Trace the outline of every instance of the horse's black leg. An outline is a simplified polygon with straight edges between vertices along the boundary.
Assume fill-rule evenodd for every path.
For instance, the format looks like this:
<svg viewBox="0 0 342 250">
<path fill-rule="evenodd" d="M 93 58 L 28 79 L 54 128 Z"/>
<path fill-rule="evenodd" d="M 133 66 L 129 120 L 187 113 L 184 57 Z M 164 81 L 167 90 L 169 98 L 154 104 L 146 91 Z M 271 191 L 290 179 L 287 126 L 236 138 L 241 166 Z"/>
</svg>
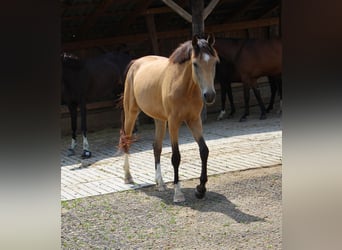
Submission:
<svg viewBox="0 0 342 250">
<path fill-rule="evenodd" d="M 181 190 L 181 186 L 179 182 L 179 167 L 181 159 L 181 156 L 179 151 L 178 140 L 178 133 L 181 122 L 174 122 L 175 118 L 173 116 L 172 118 L 168 120 L 169 133 L 172 147 L 172 155 L 171 160 L 174 170 L 174 202 L 180 202 L 185 201 L 185 198 Z M 200 116 L 199 119 L 201 120 Z"/>
<path fill-rule="evenodd" d="M 180 202 L 185 201 L 185 198 L 182 192 L 181 193 L 181 189 L 179 181 L 179 167 L 181 159 L 181 156 L 179 150 L 178 143 L 174 143 L 173 145 L 172 143 L 172 156 L 171 160 L 174 170 L 174 185 L 175 189 L 174 198 L 174 202 Z"/>
<path fill-rule="evenodd" d="M 227 87 L 226 83 L 222 80 L 220 80 L 221 99 L 221 110 L 217 118 L 217 120 L 221 120 L 224 116 L 226 112 L 225 109 L 226 96 L 227 92 Z"/>
<path fill-rule="evenodd" d="M 271 96 L 269 104 L 266 110 L 267 114 L 268 113 L 273 109 L 274 102 L 275 100 L 275 96 L 277 91 L 277 82 L 272 78 L 274 77 L 269 77 L 269 80 L 271 92 Z"/>
<path fill-rule="evenodd" d="M 249 104 L 250 94 L 250 90 L 249 86 L 245 83 L 243 83 L 244 99 L 245 108 L 245 112 L 241 118 L 240 117 L 240 122 L 242 122 L 247 120 L 247 116 L 249 115 Z"/>
<path fill-rule="evenodd" d="M 207 178 L 207 161 L 209 153 L 209 150 L 207 146 L 203 137 L 202 126 L 201 122 L 198 120 L 190 120 L 186 122 L 191 131 L 196 142 L 198 143 L 201 160 L 202 166 L 200 179 L 200 183 L 196 188 L 195 193 L 196 197 L 200 199 L 204 197 L 206 192 L 206 190 L 205 185 L 208 179 Z"/>
<path fill-rule="evenodd" d="M 229 118 L 233 117 L 234 114 L 236 110 L 235 111 L 235 107 L 233 99 L 232 91 L 231 82 L 229 82 L 227 88 L 228 99 L 229 99 L 231 110 L 230 114 L 228 115 L 228 119 Z"/>
<path fill-rule="evenodd" d="M 202 163 L 202 166 L 200 180 L 200 185 L 197 186 L 195 194 L 197 198 L 201 199 L 202 198 L 205 196 L 206 190 L 205 185 L 208 179 L 207 178 L 207 161 L 209 153 L 209 150 L 205 142 L 203 137 L 200 137 L 198 141 L 200 155 Z"/>
<path fill-rule="evenodd" d="M 277 87 L 280 98 L 280 108 L 279 112 L 281 115 L 282 111 L 282 81 L 281 77 L 280 77 L 277 82 Z"/>
<path fill-rule="evenodd" d="M 72 140 L 70 148 L 68 150 L 68 156 L 71 156 L 75 154 L 75 148 L 77 144 L 76 138 L 77 122 L 77 104 L 73 103 L 69 103 L 68 106 L 69 111 L 71 120 L 72 136 Z"/>
<path fill-rule="evenodd" d="M 254 87 L 252 88 L 259 105 L 261 111 L 260 120 L 266 119 L 266 110 L 263 102 L 261 97 L 259 89 L 256 87 Z"/>
<path fill-rule="evenodd" d="M 86 116 L 87 114 L 86 107 L 86 103 L 84 102 L 80 105 L 81 117 L 81 127 L 83 135 L 83 152 L 81 156 L 83 158 L 89 158 L 91 157 L 91 153 L 89 150 L 89 144 L 87 138 L 87 120 Z"/>
</svg>

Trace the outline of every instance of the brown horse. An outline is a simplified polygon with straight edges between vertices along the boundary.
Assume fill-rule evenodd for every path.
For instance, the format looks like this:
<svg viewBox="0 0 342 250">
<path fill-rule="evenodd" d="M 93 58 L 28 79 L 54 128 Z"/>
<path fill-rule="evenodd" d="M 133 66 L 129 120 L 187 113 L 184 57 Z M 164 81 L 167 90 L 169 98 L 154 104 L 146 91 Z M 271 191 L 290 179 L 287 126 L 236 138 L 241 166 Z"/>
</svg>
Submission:
<svg viewBox="0 0 342 250">
<path fill-rule="evenodd" d="M 231 82 L 242 82 L 244 87 L 244 92 L 245 112 L 239 121 L 245 121 L 249 113 L 249 109 L 250 89 L 252 89 L 255 95 L 261 110 L 261 114 L 260 119 L 266 119 L 266 110 L 259 92 L 258 87 L 257 79 L 263 76 L 267 76 L 272 79 L 276 76 L 280 76 L 282 69 L 282 45 L 281 40 L 277 39 L 265 40 L 260 40 L 228 39 L 216 39 L 215 47 L 220 57 L 220 63 L 217 67 L 217 72 L 216 79 L 220 82 L 221 90 L 221 112 L 218 119 L 222 118 L 222 117 L 225 112 L 225 106 L 226 94 L 228 94 L 232 109 L 230 116 L 235 112 L 235 110 L 232 99 Z M 273 86 L 280 86 L 278 83 Z M 271 110 L 271 105 L 267 108 Z M 273 91 L 271 95 L 275 95 Z"/>
<path fill-rule="evenodd" d="M 172 147 L 172 163 L 174 170 L 174 202 L 180 202 L 185 200 L 180 187 L 178 171 L 181 158 L 178 145 L 178 131 L 184 121 L 190 129 L 194 138 L 198 144 L 202 163 L 200 182 L 196 189 L 196 198 L 203 198 L 206 191 L 205 185 L 207 181 L 207 160 L 209 151 L 202 134 L 202 122 L 200 116 L 204 99 L 207 104 L 212 104 L 215 100 L 214 78 L 215 74 L 215 66 L 219 59 L 213 45 L 215 41 L 213 36 L 209 35 L 207 40 L 194 36 L 192 40 L 182 44 L 173 52 L 169 58 L 157 56 L 147 56 L 139 58 L 131 63 L 126 76 L 123 100 L 124 114 L 119 146 L 125 153 L 125 160 L 124 167 L 126 183 L 134 183 L 129 170 L 128 152 L 132 137 L 134 123 L 140 111 L 153 118 L 155 122 L 155 138 L 153 146 L 154 152 L 156 176 L 156 183 L 160 190 L 164 190 L 165 186 L 161 174 L 160 157 L 162 149 L 162 143 L 165 133 L 167 123 Z"/>
</svg>

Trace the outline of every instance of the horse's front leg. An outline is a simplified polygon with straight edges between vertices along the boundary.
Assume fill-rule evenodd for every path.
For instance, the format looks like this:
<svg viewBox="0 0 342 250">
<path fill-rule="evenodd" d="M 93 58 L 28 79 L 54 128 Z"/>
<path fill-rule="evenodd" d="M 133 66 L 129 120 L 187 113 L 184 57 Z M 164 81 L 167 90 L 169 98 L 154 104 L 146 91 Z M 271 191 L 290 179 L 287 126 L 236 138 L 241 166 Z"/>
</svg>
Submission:
<svg viewBox="0 0 342 250">
<path fill-rule="evenodd" d="M 89 149 L 89 144 L 87 138 L 87 120 L 86 116 L 87 114 L 86 107 L 86 103 L 84 102 L 80 105 L 81 119 L 81 126 L 83 138 L 83 152 L 81 156 L 83 159 L 92 157 L 91 156 L 91 153 Z"/>
<path fill-rule="evenodd" d="M 260 90 L 256 87 L 253 87 L 253 91 L 257 100 L 261 111 L 260 120 L 262 120 L 266 119 L 266 110 L 260 94 Z"/>
<path fill-rule="evenodd" d="M 161 191 L 165 191 L 165 186 L 164 182 L 162 178 L 161 168 L 160 161 L 160 157 L 162 149 L 162 145 L 163 139 L 165 135 L 166 125 L 166 121 L 163 121 L 155 119 L 155 139 L 153 145 L 154 154 L 155 162 L 155 178 L 157 186 L 160 192 Z"/>
<path fill-rule="evenodd" d="M 172 156 L 171 160 L 174 170 L 174 202 L 181 202 L 185 201 L 185 199 L 184 195 L 181 190 L 181 186 L 179 182 L 179 167 L 181 159 L 181 156 L 179 151 L 178 140 L 178 133 L 181 122 L 175 122 L 170 119 L 168 120 L 169 132 L 172 148 Z"/>
<path fill-rule="evenodd" d="M 249 107 L 250 91 L 250 87 L 244 82 L 243 84 L 244 98 L 245 111 L 243 115 L 240 119 L 240 122 L 243 122 L 247 120 L 247 116 L 249 115 Z"/>
<path fill-rule="evenodd" d="M 209 150 L 207 146 L 203 137 L 202 126 L 201 120 L 199 119 L 195 120 L 187 121 L 187 124 L 190 129 L 192 133 L 194 138 L 198 144 L 202 165 L 200 180 L 200 184 L 196 187 L 195 193 L 196 197 L 200 199 L 204 197 L 206 192 L 206 188 L 205 186 L 208 179 L 207 176 L 207 161 L 209 153 Z"/>
</svg>

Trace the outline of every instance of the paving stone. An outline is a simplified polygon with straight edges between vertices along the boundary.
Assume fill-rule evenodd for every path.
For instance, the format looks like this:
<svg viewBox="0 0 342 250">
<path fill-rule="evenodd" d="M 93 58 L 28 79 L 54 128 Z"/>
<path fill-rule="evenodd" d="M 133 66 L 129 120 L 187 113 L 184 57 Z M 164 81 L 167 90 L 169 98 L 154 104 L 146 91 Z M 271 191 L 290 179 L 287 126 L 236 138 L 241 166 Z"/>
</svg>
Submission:
<svg viewBox="0 0 342 250">
<path fill-rule="evenodd" d="M 125 184 L 123 166 L 124 158 L 123 154 L 116 156 L 117 146 L 119 139 L 119 129 L 108 129 L 88 134 L 88 139 L 93 157 L 85 160 L 79 159 L 82 152 L 82 144 L 79 140 L 75 156 L 67 157 L 67 150 L 71 141 L 70 137 L 63 137 L 61 145 L 61 200 L 67 200 L 139 188 L 155 184 L 155 175 L 153 149 L 154 125 L 148 124 L 139 127 L 138 140 L 132 146 L 130 150 L 130 168 L 135 184 Z M 270 166 L 282 163 L 282 140 L 281 119 L 277 114 L 269 115 L 266 120 L 250 120 L 244 123 L 231 120 L 215 121 L 216 113 L 203 125 L 204 137 L 210 151 L 208 161 L 208 175 L 215 175 L 231 171 L 235 171 L 253 168 Z M 188 128 L 184 124 L 179 131 L 179 145 L 181 156 L 181 164 L 179 170 L 180 180 L 199 178 L 201 171 L 201 164 L 198 146 Z M 161 167 L 164 182 L 173 182 L 173 168 L 171 164 L 171 148 L 168 133 L 166 133 L 161 156 Z M 78 136 L 80 141 L 82 136 Z"/>
</svg>

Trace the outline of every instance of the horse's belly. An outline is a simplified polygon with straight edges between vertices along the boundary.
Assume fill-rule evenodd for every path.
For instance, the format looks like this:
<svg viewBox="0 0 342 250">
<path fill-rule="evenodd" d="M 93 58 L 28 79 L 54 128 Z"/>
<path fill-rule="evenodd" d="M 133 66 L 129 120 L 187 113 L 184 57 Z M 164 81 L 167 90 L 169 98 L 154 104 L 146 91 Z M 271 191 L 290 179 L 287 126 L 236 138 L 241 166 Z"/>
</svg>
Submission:
<svg viewBox="0 0 342 250">
<path fill-rule="evenodd" d="M 153 118 L 159 119 L 161 120 L 165 120 L 168 118 L 167 117 L 164 110 L 160 86 L 157 82 L 144 80 L 140 79 L 142 80 L 137 81 L 135 85 L 134 86 L 134 93 L 136 101 L 139 107 L 144 113 Z"/>
</svg>

